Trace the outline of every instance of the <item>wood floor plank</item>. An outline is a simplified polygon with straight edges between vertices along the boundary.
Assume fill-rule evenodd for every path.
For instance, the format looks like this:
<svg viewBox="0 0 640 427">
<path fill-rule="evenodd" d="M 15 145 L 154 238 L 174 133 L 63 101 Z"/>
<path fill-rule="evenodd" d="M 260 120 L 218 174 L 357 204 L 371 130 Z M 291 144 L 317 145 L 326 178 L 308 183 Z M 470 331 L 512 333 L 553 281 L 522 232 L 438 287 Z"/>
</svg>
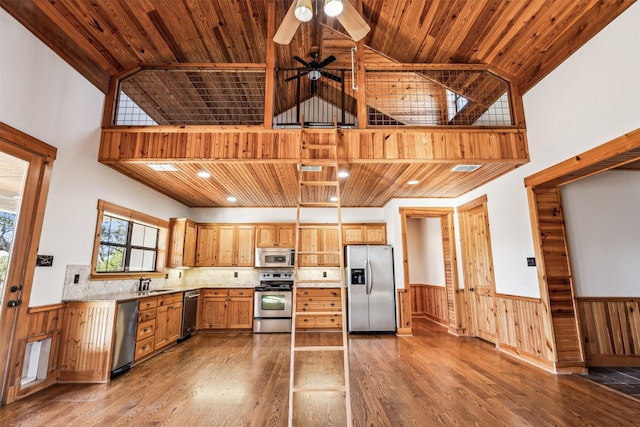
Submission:
<svg viewBox="0 0 640 427">
<path fill-rule="evenodd" d="M 473 338 L 457 338 L 447 334 L 446 329 L 422 319 L 415 319 L 413 337 L 354 335 L 350 337 L 351 401 L 355 426 L 433 426 L 448 425 L 535 426 L 635 426 L 640 416 L 640 403 L 577 376 L 555 376 L 532 367 L 499 352 L 491 344 Z M 288 334 L 198 334 L 134 368 L 110 383 L 93 385 L 60 384 L 7 406 L 0 407 L 0 426 L 287 426 L 290 341 Z M 318 393 L 301 397 L 304 401 L 295 417 L 297 425 L 341 425 L 343 417 L 331 410 L 331 398 Z"/>
</svg>

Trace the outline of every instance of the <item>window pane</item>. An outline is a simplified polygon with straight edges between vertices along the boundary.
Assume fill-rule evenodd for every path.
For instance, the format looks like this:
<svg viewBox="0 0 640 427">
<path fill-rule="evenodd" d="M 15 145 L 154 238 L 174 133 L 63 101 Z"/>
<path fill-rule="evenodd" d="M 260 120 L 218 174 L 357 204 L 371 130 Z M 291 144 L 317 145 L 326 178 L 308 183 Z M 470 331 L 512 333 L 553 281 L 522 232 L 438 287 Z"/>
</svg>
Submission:
<svg viewBox="0 0 640 427">
<path fill-rule="evenodd" d="M 132 246 L 137 246 L 151 248 L 156 248 L 158 230 L 155 228 L 139 224 L 134 222 L 132 229 L 132 235 L 131 242 Z"/>
<path fill-rule="evenodd" d="M 126 252 L 125 248 L 106 245 L 100 245 L 98 255 L 98 262 L 96 268 L 97 272 L 120 272 L 124 271 L 125 255 Z"/>
<path fill-rule="evenodd" d="M 126 244 L 128 229 L 128 221 L 104 215 L 101 230 L 101 242 L 110 243 L 122 244 L 122 245 Z"/>
<path fill-rule="evenodd" d="M 134 222 L 132 228 L 131 245 L 136 246 L 143 246 L 144 240 L 144 236 L 146 227 L 143 225 L 135 223 Z"/>
<path fill-rule="evenodd" d="M 155 271 L 155 251 L 136 249 L 132 249 L 131 254 L 129 267 L 129 271 Z"/>
<path fill-rule="evenodd" d="M 149 248 L 155 248 L 157 247 L 157 243 L 158 229 L 151 227 L 146 227 L 143 246 Z"/>
</svg>

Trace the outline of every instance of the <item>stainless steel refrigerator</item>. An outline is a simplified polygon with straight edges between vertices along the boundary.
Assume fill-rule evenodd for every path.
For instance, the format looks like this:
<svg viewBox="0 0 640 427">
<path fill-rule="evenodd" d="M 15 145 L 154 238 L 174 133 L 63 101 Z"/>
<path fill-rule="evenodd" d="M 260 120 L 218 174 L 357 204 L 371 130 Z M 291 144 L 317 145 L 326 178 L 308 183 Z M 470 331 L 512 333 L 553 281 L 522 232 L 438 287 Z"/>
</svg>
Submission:
<svg viewBox="0 0 640 427">
<path fill-rule="evenodd" d="M 348 332 L 395 332 L 396 326 L 395 290 L 393 264 L 393 251 L 390 245 L 350 245 L 345 247 L 345 283 L 347 287 L 348 305 Z"/>
</svg>

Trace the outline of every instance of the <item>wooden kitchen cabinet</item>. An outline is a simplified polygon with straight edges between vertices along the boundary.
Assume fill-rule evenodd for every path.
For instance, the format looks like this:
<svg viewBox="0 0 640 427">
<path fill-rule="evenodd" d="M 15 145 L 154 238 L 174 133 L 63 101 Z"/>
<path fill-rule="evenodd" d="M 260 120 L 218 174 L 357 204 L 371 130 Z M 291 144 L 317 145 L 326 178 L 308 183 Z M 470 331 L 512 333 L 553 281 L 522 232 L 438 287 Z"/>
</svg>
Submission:
<svg viewBox="0 0 640 427">
<path fill-rule="evenodd" d="M 195 266 L 200 267 L 214 266 L 216 261 L 216 252 L 218 233 L 218 226 L 214 224 L 198 224 L 197 228 L 196 253 Z"/>
<path fill-rule="evenodd" d="M 299 252 L 339 252 L 339 237 L 337 228 L 328 228 L 319 226 L 318 228 L 304 228 L 300 230 L 300 243 Z M 300 267 L 336 267 L 340 265 L 339 254 L 315 254 L 313 255 L 300 255 L 299 264 Z"/>
<path fill-rule="evenodd" d="M 232 288 L 230 289 L 223 288 L 219 289 L 205 289 L 201 291 L 201 329 L 251 329 L 253 326 L 253 296 L 254 290 L 251 288 Z"/>
<path fill-rule="evenodd" d="M 178 219 L 171 218 L 169 224 L 170 238 L 168 250 L 167 267 L 191 267 L 195 266 L 196 258 L 197 228 L 197 224 L 193 221 L 183 218 Z"/>
<path fill-rule="evenodd" d="M 218 241 L 216 266 L 248 266 L 252 267 L 254 264 L 255 228 L 253 225 L 232 225 L 226 224 L 224 225 L 219 225 L 218 234 Z"/>
<path fill-rule="evenodd" d="M 296 293 L 297 303 L 296 328 L 307 329 L 338 329 L 342 328 L 341 301 L 339 288 L 297 288 Z"/>
<path fill-rule="evenodd" d="M 154 351 L 157 350 L 178 340 L 180 336 L 182 316 L 183 297 L 183 293 L 174 293 L 157 297 L 157 308 L 154 347 Z"/>
<path fill-rule="evenodd" d="M 256 226 L 256 247 L 276 247 L 293 248 L 295 245 L 295 225 L 290 223 L 285 224 L 260 224 Z"/>
<path fill-rule="evenodd" d="M 387 244 L 386 229 L 386 224 L 382 223 L 371 223 L 369 224 L 342 224 L 343 241 L 343 245 L 372 244 Z"/>
</svg>

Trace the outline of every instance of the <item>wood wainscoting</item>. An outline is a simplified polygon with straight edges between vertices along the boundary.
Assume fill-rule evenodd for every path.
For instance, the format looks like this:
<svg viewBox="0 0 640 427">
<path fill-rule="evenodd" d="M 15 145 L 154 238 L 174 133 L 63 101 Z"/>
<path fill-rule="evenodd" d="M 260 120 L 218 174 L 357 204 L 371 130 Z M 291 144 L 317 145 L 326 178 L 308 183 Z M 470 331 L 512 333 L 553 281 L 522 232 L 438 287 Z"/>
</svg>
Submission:
<svg viewBox="0 0 640 427">
<path fill-rule="evenodd" d="M 28 309 L 27 323 L 27 332 L 25 337 L 19 340 L 19 348 L 18 357 L 15 363 L 15 368 L 11 371 L 15 375 L 10 384 L 14 384 L 8 388 L 8 402 L 25 397 L 48 387 L 57 382 L 58 372 L 58 366 L 57 359 L 63 320 L 65 303 L 36 307 L 32 307 Z M 22 386 L 21 380 L 25 358 L 25 351 L 29 343 L 50 339 L 51 342 L 45 377 L 36 380 Z"/>
<path fill-rule="evenodd" d="M 412 335 L 411 310 L 411 302 L 410 293 L 405 289 L 397 289 L 398 322 L 397 335 Z"/>
<path fill-rule="evenodd" d="M 497 314 L 498 346 L 500 350 L 513 356 L 521 359 L 548 371 L 554 372 L 553 359 L 553 352 L 544 337 L 544 321 L 545 311 L 540 299 L 500 294 L 496 294 Z"/>
<path fill-rule="evenodd" d="M 444 326 L 447 327 L 449 322 L 448 319 L 447 293 L 446 287 L 428 284 L 410 284 L 411 298 L 411 317 L 421 317 L 426 318 Z"/>
<path fill-rule="evenodd" d="M 640 298 L 600 297 L 596 298 L 577 298 L 577 305 L 587 366 L 640 366 Z"/>
</svg>

